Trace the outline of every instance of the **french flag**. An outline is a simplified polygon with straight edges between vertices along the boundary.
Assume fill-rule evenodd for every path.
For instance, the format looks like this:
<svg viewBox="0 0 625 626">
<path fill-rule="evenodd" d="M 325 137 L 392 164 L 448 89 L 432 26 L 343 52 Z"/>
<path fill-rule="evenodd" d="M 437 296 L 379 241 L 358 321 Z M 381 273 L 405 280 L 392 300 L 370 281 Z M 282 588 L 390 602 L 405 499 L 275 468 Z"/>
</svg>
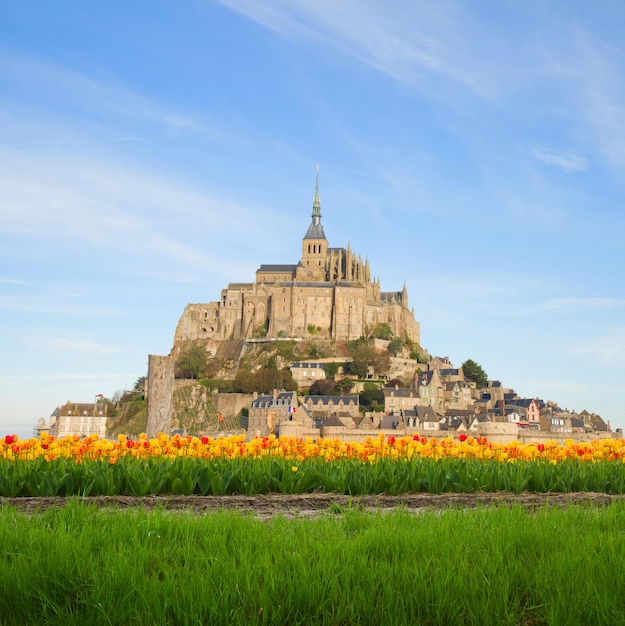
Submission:
<svg viewBox="0 0 625 626">
<path fill-rule="evenodd" d="M 288 412 L 291 413 L 295 413 L 296 411 L 296 407 L 289 405 L 288 408 Z"/>
</svg>

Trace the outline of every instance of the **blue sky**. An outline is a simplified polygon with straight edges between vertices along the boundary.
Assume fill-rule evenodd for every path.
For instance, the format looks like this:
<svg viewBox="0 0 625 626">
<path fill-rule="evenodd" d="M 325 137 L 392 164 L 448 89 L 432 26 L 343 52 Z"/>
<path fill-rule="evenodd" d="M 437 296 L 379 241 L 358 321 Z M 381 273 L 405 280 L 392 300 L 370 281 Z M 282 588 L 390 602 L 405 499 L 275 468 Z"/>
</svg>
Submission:
<svg viewBox="0 0 625 626">
<path fill-rule="evenodd" d="M 297 263 L 310 217 L 318 163 L 323 226 L 331 246 L 350 246 L 368 259 L 384 290 L 400 290 L 405 280 L 425 348 L 458 364 L 472 357 L 494 378 L 525 396 L 557 401 L 563 409 L 596 411 L 614 427 L 625 427 L 625 406 L 622 401 L 625 348 L 624 236 L 625 144 L 625 4 L 619 1 L 469 1 L 279 0 L 55 2 L 43 3 L 4 0 L 0 30 L 0 432 L 30 436 L 35 423 L 65 401 L 90 402 L 99 392 L 109 397 L 147 373 L 147 355 L 169 353 L 177 321 L 187 303 L 215 301 L 228 282 L 251 282 L 260 263 Z"/>
</svg>

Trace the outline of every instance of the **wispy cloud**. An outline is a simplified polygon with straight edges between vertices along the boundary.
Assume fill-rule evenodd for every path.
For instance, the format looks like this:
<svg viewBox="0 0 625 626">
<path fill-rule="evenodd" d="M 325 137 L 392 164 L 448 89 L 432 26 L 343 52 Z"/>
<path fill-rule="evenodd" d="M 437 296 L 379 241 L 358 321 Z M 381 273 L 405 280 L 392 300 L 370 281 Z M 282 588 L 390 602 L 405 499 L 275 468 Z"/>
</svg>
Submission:
<svg viewBox="0 0 625 626">
<path fill-rule="evenodd" d="M 597 147 L 598 151 L 622 180 L 625 176 L 625 120 L 622 113 L 625 103 L 625 82 L 622 77 L 625 70 L 623 50 L 615 50 L 614 47 L 590 33 L 581 26 L 571 29 L 571 36 L 576 46 L 576 56 L 570 61 L 570 67 L 575 69 L 574 79 L 577 87 L 576 98 L 581 104 L 581 111 L 589 131 L 590 138 Z"/>
<path fill-rule="evenodd" d="M 59 240 L 117 250 L 136 255 L 161 259 L 195 268 L 212 267 L 218 272 L 223 271 L 219 259 L 226 247 L 255 236 L 258 210 L 219 196 L 204 189 L 193 190 L 174 179 L 165 180 L 154 173 L 132 171 L 106 160 L 84 158 L 80 160 L 68 154 L 49 156 L 0 149 L 0 233 L 18 236 L 43 237 L 50 242 Z M 226 237 L 212 238 L 210 246 L 200 235 L 202 231 L 209 233 L 237 233 L 237 237 L 229 243 Z"/>
<path fill-rule="evenodd" d="M 32 350 L 43 351 L 52 351 L 61 354 L 69 353 L 89 355 L 93 357 L 114 354 L 123 351 L 123 347 L 112 344 L 102 344 L 95 341 L 84 333 L 80 332 L 73 332 L 66 329 L 41 329 L 32 332 L 23 337 L 22 342 L 25 347 Z"/>
<path fill-rule="evenodd" d="M 27 90 L 37 84 L 37 91 L 43 101 L 50 96 L 58 107 L 64 107 L 63 103 L 72 103 L 73 111 L 88 110 L 92 115 L 96 112 L 121 119 L 134 119 L 157 125 L 172 132 L 184 130 L 200 130 L 204 127 L 198 120 L 175 111 L 168 110 L 129 88 L 112 80 L 90 76 L 67 67 L 62 67 L 43 59 L 22 54 L 15 50 L 0 47 L 0 73 L 6 80 Z"/>
<path fill-rule="evenodd" d="M 19 286 L 24 286 L 28 284 L 26 281 L 20 279 L 6 278 L 1 278 L 0 276 L 0 283 L 9 284 Z"/>
<path fill-rule="evenodd" d="M 553 312 L 577 314 L 581 312 L 586 313 L 592 311 L 617 309 L 625 307 L 625 300 L 613 297 L 596 297 L 564 297 L 547 299 L 534 305 L 529 308 L 523 308 L 523 313 L 534 312 Z"/>
<path fill-rule="evenodd" d="M 603 160 L 621 175 L 625 176 L 625 90 L 623 52 L 589 31 L 583 11 L 567 6 L 562 14 L 512 2 L 508 14 L 518 17 L 518 23 L 501 28 L 497 12 L 482 11 L 455 1 L 440 3 L 400 1 L 384 4 L 370 0 L 344 0 L 340 2 L 293 0 L 219 0 L 223 5 L 291 40 L 309 42 L 321 50 L 351 57 L 409 87 L 429 100 L 442 101 L 464 117 L 474 108 L 470 96 L 499 107 L 516 122 L 522 116 L 551 115 L 554 122 L 565 121 L 569 127 L 568 139 L 584 147 L 584 157 L 578 149 L 562 151 L 541 147 L 533 151 L 533 157 L 548 165 L 570 173 L 589 169 L 589 158 Z"/>
<path fill-rule="evenodd" d="M 472 92 L 482 98 L 490 99 L 496 96 L 497 88 L 491 76 L 488 65 L 475 56 L 465 40 L 466 21 L 471 19 L 457 3 L 452 12 L 446 7 L 424 3 L 404 3 L 392 9 L 374 2 L 346 0 L 340 3 L 320 2 L 277 1 L 271 5 L 257 0 L 220 0 L 222 4 L 288 38 L 313 41 L 351 56 L 369 66 L 419 90 L 433 86 L 426 79 L 427 75 L 439 76 Z"/>
<path fill-rule="evenodd" d="M 588 169 L 589 165 L 588 161 L 580 155 L 569 151 L 555 151 L 542 147 L 532 149 L 532 155 L 538 160 L 550 166 L 556 167 L 568 173 L 583 171 Z"/>
</svg>

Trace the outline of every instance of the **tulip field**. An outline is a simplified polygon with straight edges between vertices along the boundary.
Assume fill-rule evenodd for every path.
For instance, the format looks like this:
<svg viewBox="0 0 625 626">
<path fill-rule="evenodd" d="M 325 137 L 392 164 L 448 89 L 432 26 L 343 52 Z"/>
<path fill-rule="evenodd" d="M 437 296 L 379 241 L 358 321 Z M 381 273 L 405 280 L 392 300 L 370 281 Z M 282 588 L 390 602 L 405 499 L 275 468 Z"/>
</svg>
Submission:
<svg viewBox="0 0 625 626">
<path fill-rule="evenodd" d="M 23 441 L 10 434 L 0 440 L 0 624 L 17 624 L 275 624 L 279 625 L 424 624 L 536 625 L 625 624 L 625 497 L 625 440 L 496 444 L 479 437 L 376 437 L 357 443 L 269 436 L 248 441 L 240 436 L 219 438 L 167 436 L 109 439 L 41 436 Z M 316 517 L 278 515 L 263 519 L 250 512 L 219 510 L 210 514 L 141 506 L 145 497 L 321 493 L 346 494 L 351 505 L 333 507 Z M 614 495 L 611 504 L 532 505 L 504 504 L 463 509 L 445 508 L 410 511 L 399 506 L 392 510 L 365 511 L 357 506 L 358 496 L 486 492 L 545 493 L 597 492 Z M 90 496 L 134 496 L 137 505 L 129 509 L 96 506 Z M 20 510 L 15 503 L 34 496 L 63 503 L 32 514 Z"/>
<path fill-rule="evenodd" d="M 0 441 L 0 497 L 98 496 L 124 495 L 136 497 L 150 495 L 250 495 L 270 493 L 297 494 L 323 491 L 350 495 L 461 492 L 595 492 L 625 495 L 625 440 L 606 439 L 577 444 L 569 441 L 562 445 L 556 442 L 495 444 L 484 438 L 467 436 L 436 438 L 413 436 L 367 438 L 363 443 L 345 443 L 338 440 L 268 436 L 246 441 L 243 435 L 219 438 L 169 436 L 162 434 L 152 440 L 143 435 L 134 440 L 120 435 L 116 441 L 68 436 L 60 440 L 44 435 L 38 439 L 20 440 L 10 435 Z"/>
</svg>

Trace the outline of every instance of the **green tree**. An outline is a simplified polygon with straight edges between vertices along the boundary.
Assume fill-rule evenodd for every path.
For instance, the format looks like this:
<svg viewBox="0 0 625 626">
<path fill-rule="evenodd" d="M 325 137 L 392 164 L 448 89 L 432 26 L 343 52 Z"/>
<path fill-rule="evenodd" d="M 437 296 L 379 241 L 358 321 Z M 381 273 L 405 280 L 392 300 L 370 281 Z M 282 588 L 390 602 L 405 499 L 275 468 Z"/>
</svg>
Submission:
<svg viewBox="0 0 625 626">
<path fill-rule="evenodd" d="M 313 382 L 309 390 L 309 395 L 330 395 L 335 396 L 339 394 L 336 384 L 333 379 L 320 379 Z"/>
<path fill-rule="evenodd" d="M 392 365 L 388 350 L 383 350 L 378 352 L 370 365 L 373 365 L 374 371 L 377 376 L 381 376 L 386 374 L 390 369 Z"/>
<path fill-rule="evenodd" d="M 465 379 L 475 382 L 478 388 L 486 386 L 488 381 L 488 376 L 482 367 L 477 363 L 471 359 L 468 359 L 461 365 Z"/>
<path fill-rule="evenodd" d="M 339 395 L 350 395 L 355 382 L 348 378 L 346 378 L 336 382 L 336 386 L 339 393 Z"/>
<path fill-rule="evenodd" d="M 235 393 L 252 393 L 256 390 L 255 381 L 255 377 L 253 373 L 247 370 L 239 369 L 233 381 L 233 389 Z"/>
<path fill-rule="evenodd" d="M 136 380 L 134 384 L 133 390 L 143 392 L 145 387 L 145 383 L 148 377 L 144 376 L 139 376 Z"/>
<path fill-rule="evenodd" d="M 389 354 L 394 357 L 401 353 L 403 346 L 401 339 L 398 337 L 394 337 L 390 342 L 387 347 Z"/>
<path fill-rule="evenodd" d="M 372 365 L 375 360 L 377 355 L 373 347 L 366 343 L 362 343 L 353 351 L 353 360 L 350 366 L 350 372 L 359 378 L 365 378 L 368 372 L 369 365 Z"/>
<path fill-rule="evenodd" d="M 322 365 L 325 372 L 327 378 L 332 379 L 335 377 L 339 370 L 340 364 L 336 362 L 329 362 Z"/>
<path fill-rule="evenodd" d="M 389 324 L 385 323 L 380 323 L 376 325 L 371 334 L 372 337 L 379 339 L 387 340 L 391 341 L 393 337 L 393 333 L 391 329 Z"/>
<path fill-rule="evenodd" d="M 382 390 L 375 384 L 371 383 L 365 383 L 363 391 L 359 395 L 359 401 L 360 407 L 363 407 L 367 409 L 371 409 L 375 406 L 376 407 L 384 404 L 384 398 Z"/>
<path fill-rule="evenodd" d="M 180 353 L 176 363 L 176 378 L 192 378 L 196 379 L 205 377 L 207 368 L 207 355 L 205 349 L 201 346 L 196 345 L 188 348 Z"/>
</svg>

